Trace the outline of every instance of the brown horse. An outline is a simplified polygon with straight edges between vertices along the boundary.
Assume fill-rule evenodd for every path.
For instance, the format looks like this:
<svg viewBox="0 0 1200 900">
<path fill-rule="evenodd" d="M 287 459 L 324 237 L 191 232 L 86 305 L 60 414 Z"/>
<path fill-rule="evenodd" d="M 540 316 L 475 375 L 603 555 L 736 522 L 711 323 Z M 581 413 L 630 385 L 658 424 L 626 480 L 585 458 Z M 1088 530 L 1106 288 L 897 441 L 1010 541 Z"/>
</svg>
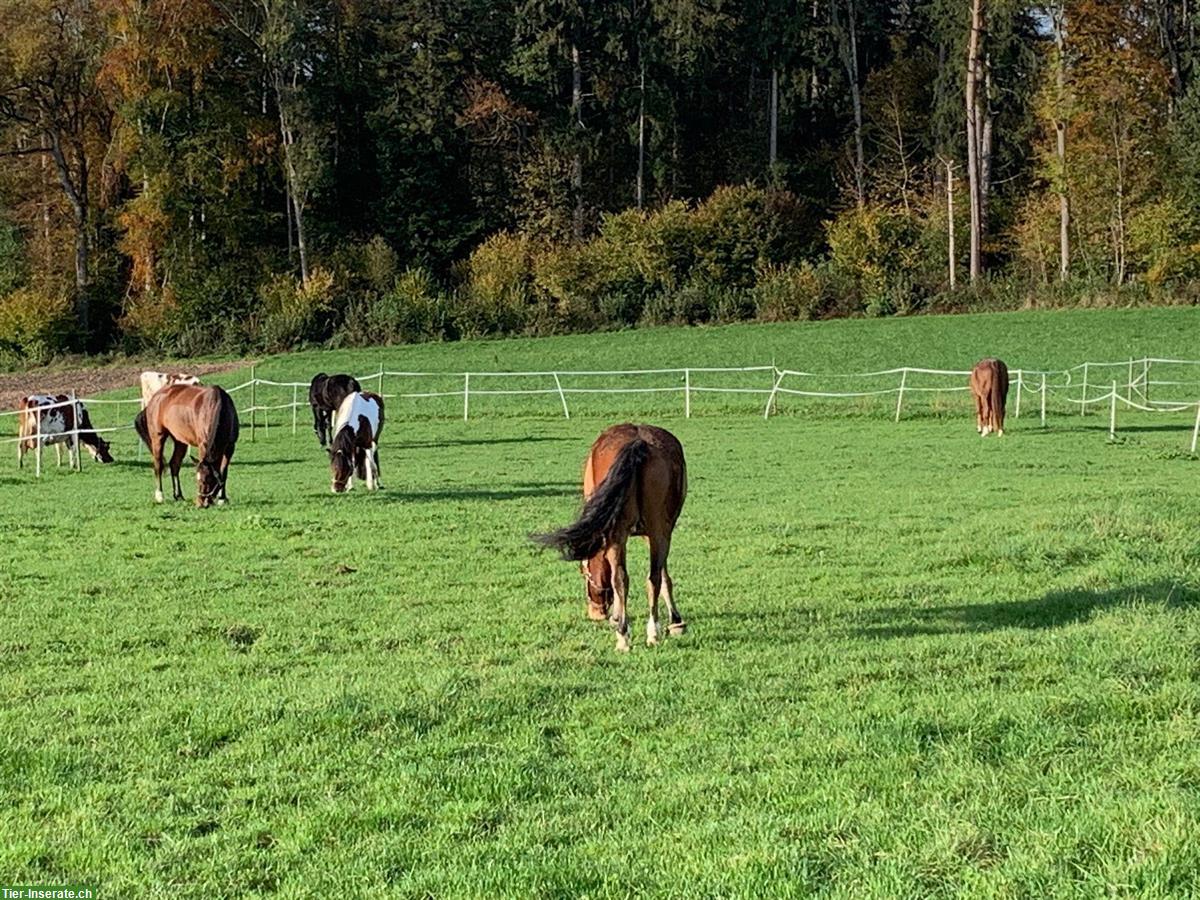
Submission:
<svg viewBox="0 0 1200 900">
<path fill-rule="evenodd" d="M 981 437 L 993 432 L 1002 437 L 1004 431 L 1005 407 L 1009 384 L 1008 370 L 1004 362 L 998 359 L 988 358 L 977 363 L 970 374 L 969 385 L 975 400 L 977 419 L 977 430 Z"/>
<path fill-rule="evenodd" d="M 220 504 L 227 501 L 226 486 L 228 469 L 239 434 L 237 412 L 232 398 L 221 387 L 175 384 L 159 389 L 134 421 L 135 430 L 150 449 L 157 486 L 155 493 L 156 502 L 163 502 L 162 482 L 163 450 L 168 436 L 175 442 L 170 464 L 174 500 L 184 499 L 178 473 L 189 445 L 196 447 L 198 454 L 196 474 L 197 490 L 195 502 L 198 507 L 208 507 L 215 497 Z"/>
<path fill-rule="evenodd" d="M 603 431 L 592 446 L 583 468 L 584 507 L 577 522 L 556 532 L 533 537 L 539 543 L 559 549 L 565 559 L 583 562 L 589 617 L 601 621 L 610 612 L 617 636 L 617 650 L 627 651 L 630 647 L 626 606 L 628 587 L 625 546 L 630 535 L 646 536 L 649 545 L 650 565 L 647 589 L 649 604 L 646 638 L 648 646 L 658 643 L 658 603 L 661 592 L 669 614 L 668 632 L 675 636 L 687 630 L 673 599 L 673 584 L 666 567 L 672 533 L 685 500 L 687 488 L 686 466 L 681 443 L 667 430 L 649 425 L 620 424 Z"/>
</svg>

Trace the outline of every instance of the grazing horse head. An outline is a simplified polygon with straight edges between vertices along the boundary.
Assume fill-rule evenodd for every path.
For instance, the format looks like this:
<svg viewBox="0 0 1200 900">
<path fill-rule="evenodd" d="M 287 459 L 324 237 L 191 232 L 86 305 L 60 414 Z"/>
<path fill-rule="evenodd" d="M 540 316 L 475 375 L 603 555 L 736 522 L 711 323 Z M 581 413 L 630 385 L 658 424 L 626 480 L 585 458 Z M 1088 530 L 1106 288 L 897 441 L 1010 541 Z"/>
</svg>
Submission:
<svg viewBox="0 0 1200 900">
<path fill-rule="evenodd" d="M 612 604 L 613 592 L 611 569 L 603 553 L 599 553 L 580 563 L 581 571 L 585 580 L 588 617 L 594 620 L 601 621 L 607 618 Z"/>
<path fill-rule="evenodd" d="M 337 493 L 345 492 L 355 471 L 355 456 L 352 441 L 352 432 L 343 432 L 351 435 L 350 440 L 342 439 L 335 439 L 334 443 L 329 449 L 332 478 L 332 492 Z"/>
<path fill-rule="evenodd" d="M 219 497 L 223 484 L 217 464 L 201 459 L 196 466 L 196 505 L 200 508 L 207 508 Z"/>
</svg>

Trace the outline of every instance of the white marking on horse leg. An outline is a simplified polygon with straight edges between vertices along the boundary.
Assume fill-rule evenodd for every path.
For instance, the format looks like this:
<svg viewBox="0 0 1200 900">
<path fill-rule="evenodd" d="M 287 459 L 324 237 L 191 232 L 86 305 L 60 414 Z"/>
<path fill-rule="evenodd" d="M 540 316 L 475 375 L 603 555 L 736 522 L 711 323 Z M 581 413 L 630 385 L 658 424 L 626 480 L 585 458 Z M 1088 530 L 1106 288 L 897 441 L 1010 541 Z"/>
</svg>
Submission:
<svg viewBox="0 0 1200 900">
<path fill-rule="evenodd" d="M 651 616 L 647 618 L 646 631 L 646 641 L 648 646 L 653 646 L 657 644 L 659 637 L 659 630 L 656 620 Z"/>
<path fill-rule="evenodd" d="M 162 489 L 156 489 L 154 494 L 155 502 L 160 504 L 164 502 L 164 495 Z"/>
<path fill-rule="evenodd" d="M 1005 434 L 1004 433 L 1003 429 L 999 429 L 997 432 L 997 437 L 1001 437 Z"/>
</svg>

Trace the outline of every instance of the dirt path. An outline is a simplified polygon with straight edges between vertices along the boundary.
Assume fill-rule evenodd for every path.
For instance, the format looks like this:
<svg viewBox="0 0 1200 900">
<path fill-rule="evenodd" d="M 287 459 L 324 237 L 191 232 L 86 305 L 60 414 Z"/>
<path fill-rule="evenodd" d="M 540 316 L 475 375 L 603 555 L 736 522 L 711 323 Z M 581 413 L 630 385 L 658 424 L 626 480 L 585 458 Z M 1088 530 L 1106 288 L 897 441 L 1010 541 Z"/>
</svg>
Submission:
<svg viewBox="0 0 1200 900">
<path fill-rule="evenodd" d="M 105 391 L 138 385 L 140 373 L 151 366 L 131 365 L 55 370 L 38 370 L 22 373 L 0 373 L 0 409 L 15 409 L 20 398 L 31 393 L 68 393 L 73 389 L 78 397 L 89 397 Z M 166 368 L 170 371 L 184 371 L 202 376 L 208 374 L 229 371 L 250 365 L 250 360 L 217 363 L 171 364 Z"/>
</svg>

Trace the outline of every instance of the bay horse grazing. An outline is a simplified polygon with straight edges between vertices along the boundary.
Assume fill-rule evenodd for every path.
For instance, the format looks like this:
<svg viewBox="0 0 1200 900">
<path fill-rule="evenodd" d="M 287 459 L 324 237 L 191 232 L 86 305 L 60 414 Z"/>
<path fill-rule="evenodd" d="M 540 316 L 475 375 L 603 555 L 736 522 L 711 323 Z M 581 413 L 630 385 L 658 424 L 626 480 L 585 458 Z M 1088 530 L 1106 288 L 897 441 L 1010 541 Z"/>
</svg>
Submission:
<svg viewBox="0 0 1200 900">
<path fill-rule="evenodd" d="M 209 507 L 215 498 L 220 505 L 227 501 L 226 485 L 229 465 L 239 434 L 237 411 L 230 395 L 220 387 L 176 384 L 159 389 L 134 420 L 135 429 L 150 451 L 156 480 L 155 502 L 163 502 L 162 479 L 163 453 L 168 436 L 175 442 L 170 461 L 173 499 L 184 499 L 178 472 L 189 445 L 197 449 L 196 479 L 197 487 L 195 502 L 199 508 Z"/>
<path fill-rule="evenodd" d="M 1009 384 L 1008 370 L 1004 362 L 998 359 L 988 358 L 978 362 L 973 368 L 969 380 L 969 385 L 975 401 L 978 433 L 982 436 L 994 432 L 1001 437 L 1004 432 L 1005 407 Z"/>
<path fill-rule="evenodd" d="M 61 451 L 63 444 L 67 446 L 69 456 L 78 452 L 78 445 L 85 447 L 94 460 L 103 463 L 113 463 L 109 444 L 95 431 L 86 407 L 79 401 L 72 402 L 66 394 L 51 395 L 28 395 L 19 401 L 19 422 L 18 465 L 22 468 L 24 455 L 37 447 L 39 440 L 42 446 L 53 445 L 56 451 L 57 465 L 62 465 Z"/>
<path fill-rule="evenodd" d="M 602 620 L 611 612 L 619 652 L 630 650 L 627 611 L 628 576 L 626 568 L 626 543 L 631 534 L 648 538 L 650 561 L 647 589 L 649 609 L 645 638 L 649 646 L 659 642 L 658 605 L 660 593 L 667 605 L 669 634 L 684 634 L 686 627 L 673 600 L 673 583 L 667 568 L 672 533 L 682 508 L 687 492 L 686 466 L 682 446 L 673 434 L 657 426 L 624 424 L 608 427 L 593 443 L 583 469 L 584 506 L 577 522 L 551 534 L 532 536 L 537 543 L 559 549 L 564 559 L 580 561 L 586 584 L 588 618 Z"/>
<path fill-rule="evenodd" d="M 381 396 L 371 392 L 353 392 L 345 397 L 338 409 L 329 450 L 333 493 L 341 493 L 352 489 L 354 476 L 365 481 L 367 490 L 380 489 L 379 474 L 378 440 L 384 424 L 384 405 Z"/>
<path fill-rule="evenodd" d="M 311 381 L 309 394 L 310 404 L 314 418 L 314 430 L 322 447 L 326 446 L 327 440 L 333 438 L 333 418 L 344 400 L 351 393 L 361 392 L 361 385 L 354 377 L 344 374 L 328 375 L 320 372 Z"/>
</svg>

